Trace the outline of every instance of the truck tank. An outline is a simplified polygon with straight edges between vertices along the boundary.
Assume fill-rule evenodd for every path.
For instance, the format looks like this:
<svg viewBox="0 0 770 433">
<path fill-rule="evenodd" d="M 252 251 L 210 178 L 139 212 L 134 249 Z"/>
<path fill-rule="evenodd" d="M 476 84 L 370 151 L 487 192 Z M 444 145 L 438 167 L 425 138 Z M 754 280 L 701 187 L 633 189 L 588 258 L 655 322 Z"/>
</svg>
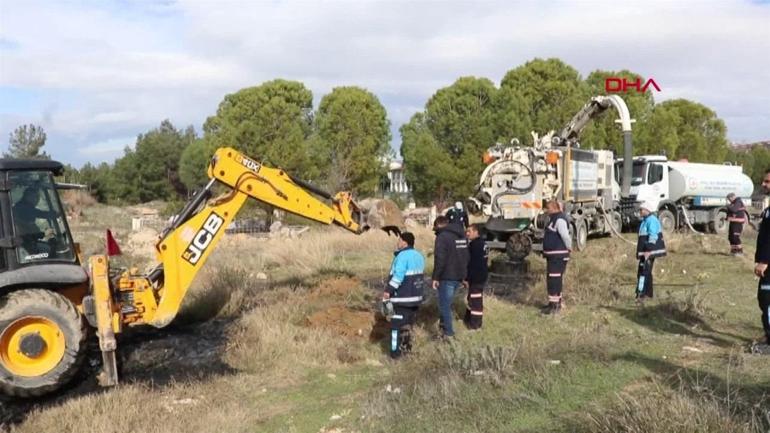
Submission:
<svg viewBox="0 0 770 433">
<path fill-rule="evenodd" d="M 671 200 L 677 201 L 683 198 L 693 197 L 697 201 L 703 201 L 702 205 L 719 205 L 726 204 L 726 194 L 733 193 L 744 199 L 750 199 L 754 187 L 751 179 L 742 172 L 742 167 L 731 165 L 709 164 L 681 162 L 669 162 L 669 193 Z"/>
</svg>

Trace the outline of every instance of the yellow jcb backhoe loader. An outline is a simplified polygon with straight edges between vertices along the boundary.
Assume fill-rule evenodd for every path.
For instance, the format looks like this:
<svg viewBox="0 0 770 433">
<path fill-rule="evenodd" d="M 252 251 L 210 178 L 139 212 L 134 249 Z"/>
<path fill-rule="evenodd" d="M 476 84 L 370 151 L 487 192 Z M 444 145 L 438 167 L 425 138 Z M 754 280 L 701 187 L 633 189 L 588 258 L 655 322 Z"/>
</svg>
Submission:
<svg viewBox="0 0 770 433">
<path fill-rule="evenodd" d="M 53 176 L 62 173 L 62 164 L 52 161 L 0 160 L 0 391 L 11 396 L 26 397 L 38 396 L 54 391 L 69 381 L 80 367 L 85 356 L 85 341 L 90 328 L 95 328 L 103 358 L 103 368 L 99 376 L 100 385 L 110 386 L 118 383 L 116 363 L 117 336 L 126 326 L 149 325 L 160 328 L 169 324 L 174 318 L 190 285 L 233 219 L 249 197 L 303 217 L 326 224 L 335 224 L 357 234 L 362 232 L 361 213 L 349 193 L 341 192 L 333 196 L 291 176 L 282 170 L 264 166 L 231 148 L 219 148 L 208 166 L 209 183 L 187 203 L 172 223 L 162 232 L 156 245 L 157 265 L 148 273 L 142 274 L 135 268 L 116 274 L 111 271 L 108 256 L 98 255 L 88 258 L 86 267 L 82 267 L 77 244 L 73 241 L 57 191 Z M 218 184 L 229 187 L 229 192 L 211 201 L 212 189 Z"/>
</svg>

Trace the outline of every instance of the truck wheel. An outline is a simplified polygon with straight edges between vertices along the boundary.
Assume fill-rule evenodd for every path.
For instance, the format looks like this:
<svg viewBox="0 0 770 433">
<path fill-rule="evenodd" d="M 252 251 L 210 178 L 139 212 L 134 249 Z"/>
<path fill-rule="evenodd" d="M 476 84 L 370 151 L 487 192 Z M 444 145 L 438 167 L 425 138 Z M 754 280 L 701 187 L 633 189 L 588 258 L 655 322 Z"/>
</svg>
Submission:
<svg viewBox="0 0 770 433">
<path fill-rule="evenodd" d="M 608 227 L 606 232 L 611 235 L 614 233 L 621 234 L 623 229 L 622 218 L 620 212 L 612 211 L 608 216 L 609 220 L 612 225 L 612 228 Z"/>
<path fill-rule="evenodd" d="M 85 324 L 75 306 L 65 297 L 55 292 L 41 289 L 26 289 L 13 292 L 0 298 L 0 391 L 11 396 L 22 397 L 35 397 L 54 391 L 69 381 L 78 370 L 85 356 L 85 341 L 86 333 Z"/>
<path fill-rule="evenodd" d="M 708 223 L 708 231 L 713 234 L 726 234 L 728 230 L 729 225 L 727 221 L 727 216 L 726 211 L 721 210 L 714 214 L 714 217 L 712 221 Z"/>
<path fill-rule="evenodd" d="M 668 210 L 661 210 L 658 215 L 659 220 L 661 225 L 661 228 L 664 234 L 670 234 L 674 232 L 676 228 L 676 220 L 673 213 Z"/>
<path fill-rule="evenodd" d="M 587 244 L 588 230 L 585 220 L 579 219 L 575 221 L 573 231 L 573 237 L 574 247 L 577 251 L 581 251 L 585 250 Z"/>
<path fill-rule="evenodd" d="M 506 243 L 506 253 L 511 260 L 517 261 L 522 260 L 528 256 L 532 249 L 532 240 L 527 234 L 520 232 L 516 232 L 510 236 Z"/>
</svg>

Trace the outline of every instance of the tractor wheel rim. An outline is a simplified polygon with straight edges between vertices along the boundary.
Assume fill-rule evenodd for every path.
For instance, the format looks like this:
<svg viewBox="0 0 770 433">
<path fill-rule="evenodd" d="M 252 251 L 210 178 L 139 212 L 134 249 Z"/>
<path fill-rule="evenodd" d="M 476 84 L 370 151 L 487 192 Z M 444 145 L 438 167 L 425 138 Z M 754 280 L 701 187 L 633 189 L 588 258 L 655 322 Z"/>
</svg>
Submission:
<svg viewBox="0 0 770 433">
<path fill-rule="evenodd" d="M 55 322 L 43 317 L 23 317 L 10 324 L 0 335 L 0 363 L 7 371 L 16 376 L 29 377 L 41 376 L 51 371 L 60 363 L 65 353 L 66 343 L 63 331 Z"/>
</svg>

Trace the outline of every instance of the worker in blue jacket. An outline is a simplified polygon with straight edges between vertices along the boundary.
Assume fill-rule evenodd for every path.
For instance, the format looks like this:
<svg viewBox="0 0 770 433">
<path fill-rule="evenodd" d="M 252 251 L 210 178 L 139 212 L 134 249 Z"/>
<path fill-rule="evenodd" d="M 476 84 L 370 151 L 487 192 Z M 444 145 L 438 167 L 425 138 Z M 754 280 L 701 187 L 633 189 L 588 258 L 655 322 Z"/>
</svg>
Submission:
<svg viewBox="0 0 770 433">
<path fill-rule="evenodd" d="M 666 249 L 660 222 L 653 213 L 655 209 L 649 202 L 643 202 L 640 208 L 640 214 L 643 219 L 640 225 L 637 246 L 637 258 L 639 259 L 638 274 L 638 279 L 636 291 L 636 297 L 640 302 L 653 297 L 653 269 L 655 258 L 666 256 Z"/>
<path fill-rule="evenodd" d="M 415 238 L 411 232 L 402 232 L 399 236 L 397 247 L 390 271 L 388 282 L 383 294 L 383 302 L 392 304 L 392 313 L 390 318 L 391 332 L 389 345 L 390 356 L 395 359 L 412 349 L 411 329 L 415 321 L 418 309 L 423 300 L 424 293 L 424 272 L 425 260 L 422 254 L 414 248 Z"/>
</svg>

